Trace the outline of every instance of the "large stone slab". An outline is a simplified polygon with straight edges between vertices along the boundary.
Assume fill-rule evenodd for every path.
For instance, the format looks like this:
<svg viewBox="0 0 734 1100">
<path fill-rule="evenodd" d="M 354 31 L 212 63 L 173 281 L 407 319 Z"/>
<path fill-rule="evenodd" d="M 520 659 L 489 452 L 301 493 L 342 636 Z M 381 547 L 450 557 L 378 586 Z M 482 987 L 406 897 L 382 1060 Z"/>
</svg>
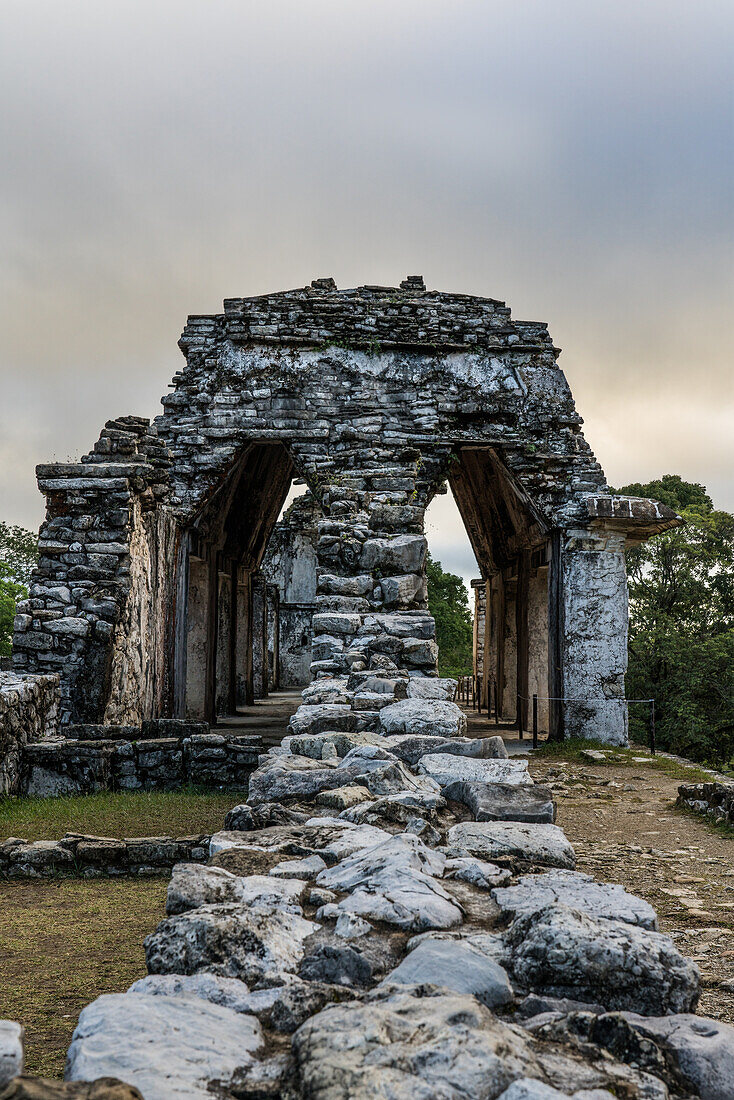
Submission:
<svg viewBox="0 0 734 1100">
<path fill-rule="evenodd" d="M 425 846 L 415 835 L 404 834 L 346 859 L 336 866 L 323 871 L 317 878 L 317 886 L 349 895 L 337 904 L 319 911 L 319 917 L 336 916 L 341 912 L 351 913 L 369 920 L 389 923 L 408 930 L 438 929 L 454 927 L 462 922 L 462 911 L 451 896 L 433 877 L 443 874 L 445 857 Z"/>
<path fill-rule="evenodd" d="M 321 760 L 314 760 L 309 757 L 284 754 L 268 758 L 250 777 L 247 802 L 253 806 L 283 800 L 308 800 L 323 790 L 352 784 L 360 771 L 359 766 L 345 767 L 328 766 Z"/>
<path fill-rule="evenodd" d="M 414 768 L 423 756 L 428 754 L 445 753 L 461 756 L 491 759 L 507 759 L 507 751 L 501 737 L 478 738 L 462 738 L 446 739 L 440 736 L 431 736 L 423 734 L 400 734 L 384 737 L 382 744 L 401 760 Z"/>
<path fill-rule="evenodd" d="M 466 805 L 476 821 L 489 821 L 500 820 L 536 823 L 553 823 L 555 819 L 555 805 L 551 792 L 546 788 L 535 786 L 520 786 L 503 783 L 487 783 L 474 780 L 459 780 L 443 788 L 444 797 Z"/>
<path fill-rule="evenodd" d="M 207 905 L 166 919 L 144 940 L 147 967 L 151 974 L 191 974 L 204 971 L 253 983 L 276 980 L 296 971 L 303 953 L 303 941 L 319 927 L 291 910 L 291 906 L 281 900 L 274 904 L 241 905 L 235 904 Z"/>
<path fill-rule="evenodd" d="M 297 710 L 292 716 L 289 723 L 289 731 L 292 736 L 301 736 L 329 731 L 341 730 L 346 731 L 354 728 L 354 718 L 350 703 L 323 703 L 310 705 L 304 703 L 299 706 Z"/>
<path fill-rule="evenodd" d="M 10 1081 L 23 1072 L 24 1060 L 24 1030 L 20 1024 L 9 1020 L 0 1020 L 0 1090 Z"/>
<path fill-rule="evenodd" d="M 394 986 L 383 986 L 367 994 L 362 1001 L 330 1005 L 305 1023 L 293 1036 L 293 1050 L 300 1075 L 301 1092 L 311 1100 L 373 1100 L 377 1097 L 393 1100 L 495 1100 L 517 1080 L 550 1082 L 562 1095 L 577 1094 L 579 1100 L 609 1100 L 594 1090 L 614 1083 L 614 1095 L 645 1096 L 647 1100 L 663 1100 L 668 1095 L 664 1085 L 647 1076 L 644 1091 L 639 1073 L 610 1059 L 584 1058 L 554 1046 L 544 1047 L 520 1028 L 501 1021 L 472 996 L 411 986 L 398 993 Z"/>
<path fill-rule="evenodd" d="M 555 870 L 537 875 L 528 875 L 520 877 L 515 885 L 493 890 L 492 896 L 503 911 L 514 916 L 534 912 L 549 905 L 560 903 L 595 918 L 611 919 L 637 925 L 650 930 L 657 930 L 657 920 L 655 910 L 644 900 L 628 893 L 622 885 L 597 882 L 591 875 L 565 870 Z"/>
<path fill-rule="evenodd" d="M 128 992 L 156 996 L 195 996 L 233 1011 L 248 1014 L 255 1014 L 255 1006 L 262 991 L 251 993 L 246 983 L 238 979 L 224 977 L 205 972 L 191 975 L 165 974 L 148 975 L 129 986 Z"/>
<path fill-rule="evenodd" d="M 449 678 L 444 678 L 418 676 L 409 678 L 407 688 L 407 698 L 436 699 L 453 701 L 458 684 L 457 680 Z"/>
<path fill-rule="evenodd" d="M 699 989 L 698 967 L 681 956 L 668 936 L 619 921 L 597 920 L 561 904 L 555 904 L 517 918 L 504 936 L 511 971 L 516 983 L 529 991 L 605 1005 L 608 1010 L 626 1010 L 649 1016 L 693 1011 L 697 1002 Z"/>
<path fill-rule="evenodd" d="M 261 1027 L 257 1020 L 194 996 L 164 997 L 127 993 L 101 996 L 82 1011 L 68 1053 L 65 1078 L 70 1081 L 91 1081 L 104 1076 L 116 1077 L 139 1089 L 145 1100 L 211 1100 L 210 1082 L 217 1080 L 227 1084 L 238 1071 L 252 1064 L 262 1045 Z"/>
<path fill-rule="evenodd" d="M 575 866 L 575 853 L 562 830 L 558 826 L 547 824 L 530 824 L 515 822 L 465 822 L 452 826 L 448 831 L 447 847 L 452 854 L 470 853 L 483 859 L 516 858 L 547 866 L 573 870 Z"/>
<path fill-rule="evenodd" d="M 412 985 L 431 984 L 449 989 L 457 993 L 471 994 L 490 1009 L 512 1003 L 513 993 L 508 976 L 500 965 L 467 943 L 427 939 L 410 952 L 400 964 L 383 979 L 383 985 L 395 984 Z"/>
<path fill-rule="evenodd" d="M 470 781 L 517 786 L 533 786 L 533 781 L 528 772 L 528 760 L 479 759 L 440 752 L 423 755 L 417 765 L 419 772 L 426 774 L 436 780 L 442 788 L 458 781 Z"/>
<path fill-rule="evenodd" d="M 680 1070 L 693 1085 L 702 1100 L 730 1100 L 734 1093 L 734 1027 L 726 1023 L 690 1014 L 668 1015 L 660 1017 L 645 1017 L 625 1012 L 625 1019 L 639 1032 L 671 1052 Z"/>
<path fill-rule="evenodd" d="M 408 698 L 389 705 L 380 711 L 380 728 L 386 734 L 424 734 L 446 738 L 462 736 L 466 733 L 467 725 L 466 716 L 455 703 L 443 700 Z"/>
<path fill-rule="evenodd" d="M 291 903 L 295 912 L 300 912 L 299 899 L 304 886 L 303 881 L 297 881 L 297 877 L 277 879 L 262 875 L 238 876 L 220 867 L 197 864 L 177 864 L 173 869 L 167 892 L 166 911 L 169 916 L 197 908 L 203 905 L 229 903 L 251 904 L 261 902 L 272 903 L 278 898 Z"/>
<path fill-rule="evenodd" d="M 275 863 L 286 857 L 301 858 L 317 854 L 331 863 L 365 847 L 370 847 L 389 838 L 391 834 L 371 824 L 355 823 L 345 819 L 320 816 L 307 819 L 302 825 L 270 827 L 245 833 L 237 831 L 224 831 L 213 835 L 210 842 L 210 852 L 212 856 L 231 850 L 251 853 L 251 862 L 257 866 L 259 853 L 262 858 L 257 870 L 269 870 Z M 248 868 L 248 874 L 256 868 Z"/>
</svg>

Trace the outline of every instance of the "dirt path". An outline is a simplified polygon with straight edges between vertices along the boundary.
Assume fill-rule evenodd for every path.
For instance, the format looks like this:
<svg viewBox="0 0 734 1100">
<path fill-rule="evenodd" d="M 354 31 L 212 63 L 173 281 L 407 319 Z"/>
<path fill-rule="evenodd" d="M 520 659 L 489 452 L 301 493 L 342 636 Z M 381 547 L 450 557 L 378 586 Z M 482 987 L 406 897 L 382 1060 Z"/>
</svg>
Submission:
<svg viewBox="0 0 734 1100">
<path fill-rule="evenodd" d="M 674 808 L 678 785 L 683 782 L 648 764 L 590 764 L 560 760 L 531 760 L 530 770 L 534 778 L 552 788 L 558 804 L 558 822 L 577 851 L 578 869 L 605 881 L 618 882 L 653 905 L 658 913 L 661 930 L 671 936 L 682 953 L 694 959 L 701 971 L 703 989 L 698 1012 L 734 1023 L 734 840 L 700 818 Z"/>
</svg>

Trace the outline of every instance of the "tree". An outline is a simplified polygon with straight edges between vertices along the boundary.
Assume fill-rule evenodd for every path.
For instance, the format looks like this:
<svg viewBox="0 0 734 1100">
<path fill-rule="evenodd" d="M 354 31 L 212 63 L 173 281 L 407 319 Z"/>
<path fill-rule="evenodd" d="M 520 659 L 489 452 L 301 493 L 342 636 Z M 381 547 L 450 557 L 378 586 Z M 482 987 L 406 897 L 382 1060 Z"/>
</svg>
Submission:
<svg viewBox="0 0 734 1100">
<path fill-rule="evenodd" d="M 439 649 L 439 670 L 442 675 L 455 677 L 471 673 L 473 663 L 472 640 L 472 621 L 466 589 L 461 578 L 443 570 L 440 562 L 435 561 L 427 554 L 426 569 L 429 609 L 436 622 L 436 638 Z"/>
<path fill-rule="evenodd" d="M 7 656 L 11 654 L 13 622 L 17 600 L 27 598 L 30 577 L 38 556 L 37 535 L 19 526 L 10 526 L 0 521 L 0 656 Z"/>
<path fill-rule="evenodd" d="M 666 475 L 658 481 L 625 486 L 618 492 L 655 498 L 677 510 L 686 523 L 628 551 L 627 564 L 630 598 L 629 665 L 627 679 L 627 695 L 632 698 L 655 698 L 657 734 L 662 747 L 694 759 L 725 766 L 734 758 L 734 516 L 715 509 L 703 485 L 685 482 L 678 475 Z"/>
</svg>

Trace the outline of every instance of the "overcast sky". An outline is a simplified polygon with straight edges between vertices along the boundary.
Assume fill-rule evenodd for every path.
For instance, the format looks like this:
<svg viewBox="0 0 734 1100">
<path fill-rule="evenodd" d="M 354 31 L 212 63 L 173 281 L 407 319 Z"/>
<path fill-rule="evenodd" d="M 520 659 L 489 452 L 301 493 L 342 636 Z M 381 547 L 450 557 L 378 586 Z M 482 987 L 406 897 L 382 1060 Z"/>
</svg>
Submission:
<svg viewBox="0 0 734 1100">
<path fill-rule="evenodd" d="M 160 2 L 0 0 L 0 206 L 2 343 L 0 347 L 0 518 L 37 528 L 44 512 L 33 474 L 36 462 L 77 457 L 92 446 L 106 418 L 131 413 L 153 416 L 181 357 L 175 345 L 188 313 L 218 312 L 224 297 L 287 289 L 330 274 L 342 288 L 366 282 L 396 284 L 409 273 L 422 273 L 429 287 L 494 296 L 508 302 L 517 318 L 547 320 L 593 447 L 613 485 L 672 472 L 706 483 L 719 506 L 734 510 L 734 398 L 731 321 L 734 208 L 734 6 L 730 0 L 524 0 L 516 4 L 491 0 L 216 0 Z M 428 529 L 435 555 L 464 575 L 474 571 L 453 510 Z"/>
</svg>

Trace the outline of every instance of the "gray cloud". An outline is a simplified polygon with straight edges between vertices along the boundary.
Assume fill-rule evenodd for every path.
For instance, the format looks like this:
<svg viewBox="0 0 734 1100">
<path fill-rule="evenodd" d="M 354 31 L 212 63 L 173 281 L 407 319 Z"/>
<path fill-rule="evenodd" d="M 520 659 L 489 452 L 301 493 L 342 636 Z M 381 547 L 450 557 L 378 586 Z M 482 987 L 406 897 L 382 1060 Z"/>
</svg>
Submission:
<svg viewBox="0 0 734 1100">
<path fill-rule="evenodd" d="M 188 312 L 218 311 L 222 297 L 302 285 L 318 274 L 333 274 L 341 286 L 367 282 L 397 283 L 407 272 L 422 271 L 431 286 L 503 297 L 518 315 L 548 320 L 593 446 L 613 484 L 674 471 L 708 484 L 719 504 L 734 510 L 734 411 L 729 344 L 734 212 L 731 66 L 734 12 L 727 2 L 532 0 L 514 6 L 483 0 L 375 0 L 366 6 L 326 0 L 255 2 L 5 1 L 0 42 L 0 141 L 4 156 L 0 184 L 2 355 L 0 359 L 0 516 L 36 527 L 43 513 L 32 473 L 35 462 L 87 451 L 107 417 L 132 412 L 153 415 L 180 358 L 175 344 Z M 447 510 L 431 540 L 444 564 L 465 575 L 473 572 L 455 514 Z"/>
</svg>

